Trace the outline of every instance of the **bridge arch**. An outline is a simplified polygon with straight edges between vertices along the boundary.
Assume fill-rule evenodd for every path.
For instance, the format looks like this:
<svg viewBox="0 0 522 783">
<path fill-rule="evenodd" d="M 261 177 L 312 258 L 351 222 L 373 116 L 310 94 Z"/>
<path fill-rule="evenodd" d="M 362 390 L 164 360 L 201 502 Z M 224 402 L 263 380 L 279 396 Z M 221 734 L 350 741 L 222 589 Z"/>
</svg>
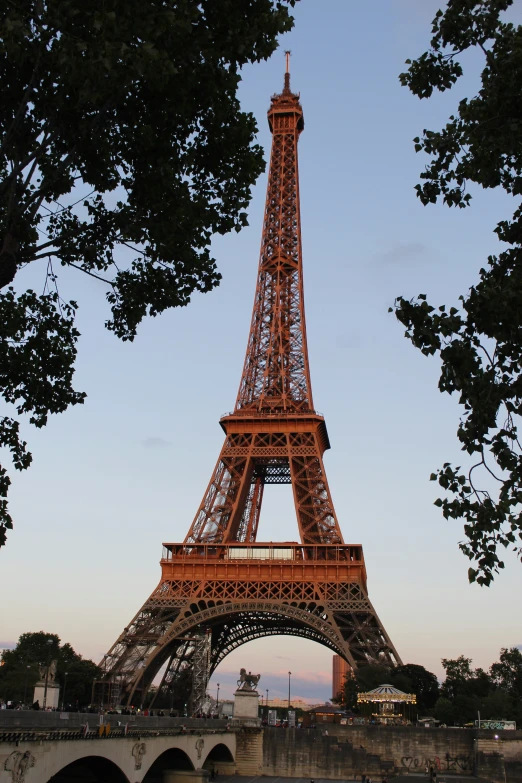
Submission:
<svg viewBox="0 0 522 783">
<path fill-rule="evenodd" d="M 166 750 L 159 754 L 156 759 L 152 762 L 143 778 L 143 783 L 161 783 L 163 776 L 163 771 L 168 770 L 193 771 L 195 768 L 193 763 L 188 754 L 180 748 L 174 747 Z"/>
<path fill-rule="evenodd" d="M 104 783 L 109 780 L 113 783 L 129 783 L 129 780 L 118 765 L 106 757 L 95 755 L 87 755 L 79 758 L 63 767 L 60 771 L 55 774 L 49 779 L 48 783 L 87 783 Z"/>
<path fill-rule="evenodd" d="M 210 751 L 207 755 L 205 761 L 203 765 L 204 767 L 209 762 L 234 762 L 234 758 L 230 750 L 227 745 L 221 742 L 215 745 Z"/>
</svg>

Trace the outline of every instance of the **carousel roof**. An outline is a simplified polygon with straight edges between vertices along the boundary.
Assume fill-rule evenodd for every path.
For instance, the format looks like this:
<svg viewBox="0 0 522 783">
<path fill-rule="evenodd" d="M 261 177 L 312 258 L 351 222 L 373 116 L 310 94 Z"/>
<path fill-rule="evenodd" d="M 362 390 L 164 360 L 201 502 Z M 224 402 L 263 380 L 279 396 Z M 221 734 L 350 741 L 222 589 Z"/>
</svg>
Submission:
<svg viewBox="0 0 522 783">
<path fill-rule="evenodd" d="M 357 697 L 357 701 L 374 702 L 416 702 L 416 698 L 415 694 L 408 694 L 401 691 L 390 684 L 383 684 L 374 689 L 364 693 L 359 693 Z"/>
<path fill-rule="evenodd" d="M 366 695 L 389 695 L 393 696 L 400 695 L 406 695 L 402 691 L 389 684 L 383 684 L 372 690 L 367 692 Z"/>
</svg>

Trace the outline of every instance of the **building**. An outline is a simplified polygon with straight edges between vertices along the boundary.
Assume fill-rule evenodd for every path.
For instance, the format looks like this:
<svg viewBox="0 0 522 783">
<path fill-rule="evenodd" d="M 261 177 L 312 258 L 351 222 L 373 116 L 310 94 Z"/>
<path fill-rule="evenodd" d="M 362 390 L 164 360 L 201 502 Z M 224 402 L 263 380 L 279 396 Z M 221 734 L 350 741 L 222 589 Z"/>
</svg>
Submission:
<svg viewBox="0 0 522 783">
<path fill-rule="evenodd" d="M 332 664 L 332 699 L 338 699 L 344 691 L 344 687 L 345 677 L 352 672 L 352 669 L 348 663 L 339 655 L 333 655 Z"/>
<path fill-rule="evenodd" d="M 269 709 L 288 708 L 288 698 L 277 698 L 269 699 L 267 704 L 266 699 L 261 699 L 260 697 L 259 705 L 264 708 L 268 706 Z M 311 704 L 300 698 L 294 698 L 292 697 L 290 701 L 290 709 L 308 711 L 317 705 Z"/>
<path fill-rule="evenodd" d="M 321 724 L 329 723 L 332 724 L 339 724 L 342 722 L 346 723 L 346 714 L 344 710 L 332 704 L 325 704 L 317 706 L 317 705 L 303 716 L 303 726 L 308 727 L 312 727 Z"/>
</svg>

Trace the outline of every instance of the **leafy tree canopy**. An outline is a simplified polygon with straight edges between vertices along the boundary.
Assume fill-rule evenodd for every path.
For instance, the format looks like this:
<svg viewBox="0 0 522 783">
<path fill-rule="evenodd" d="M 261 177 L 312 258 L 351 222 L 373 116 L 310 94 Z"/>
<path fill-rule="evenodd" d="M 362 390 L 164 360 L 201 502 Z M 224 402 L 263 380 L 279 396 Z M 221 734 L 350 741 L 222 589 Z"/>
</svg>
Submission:
<svg viewBox="0 0 522 783">
<path fill-rule="evenodd" d="M 40 667 L 45 667 L 53 660 L 57 660 L 56 682 L 61 686 L 60 701 L 65 696 L 66 703 L 76 708 L 88 705 L 91 700 L 93 679 L 101 676 L 101 670 L 93 661 L 83 659 L 68 643 L 62 644 L 58 635 L 41 632 L 21 634 L 14 650 L 4 650 L 1 655 L 0 676 L 0 697 L 6 700 L 32 702 L 32 695 L 35 684 L 40 678 Z"/>
<path fill-rule="evenodd" d="M 0 394 L 37 427 L 45 426 L 49 414 L 63 412 L 68 406 L 83 403 L 85 395 L 71 386 L 79 333 L 74 326 L 76 303 L 60 300 L 56 272 L 59 265 L 70 267 L 85 274 L 104 281 L 112 315 L 105 326 L 123 340 L 132 340 L 143 317 L 188 304 L 194 291 L 209 292 L 221 279 L 209 250 L 210 237 L 244 227 L 252 186 L 264 167 L 261 147 L 255 143 L 256 125 L 252 115 L 241 111 L 236 94 L 243 65 L 270 57 L 277 45 L 277 36 L 293 27 L 289 9 L 297 0 L 18 0 L 7 0 L 0 7 L 0 75 L 3 89 L 0 107 L 0 290 Z M 0 444 L 10 450 L 15 469 L 26 469 L 31 462 L 16 419 L 6 415 L 0 419 Z M 17 293 L 12 285 L 19 270 L 29 264 L 41 266 L 43 290 Z M 0 546 L 11 524 L 6 497 L 10 481 L 5 469 L 0 467 Z"/>
<path fill-rule="evenodd" d="M 497 687 L 506 691 L 512 697 L 522 703 L 522 653 L 519 648 L 514 647 L 510 649 L 502 648 L 500 654 L 500 658 L 499 662 L 493 664 L 490 669 L 490 676 Z"/>
<path fill-rule="evenodd" d="M 490 667 L 489 672 L 479 669 L 473 669 L 471 659 L 461 656 L 456 659 L 441 659 L 446 677 L 440 689 L 440 697 L 435 705 L 435 717 L 445 723 L 461 725 L 476 720 L 479 711 L 482 719 L 503 719 L 520 721 L 522 717 L 520 694 L 522 690 L 522 654 L 518 648 L 504 649 L 500 650 L 500 659 Z"/>
<path fill-rule="evenodd" d="M 439 695 L 439 685 L 436 675 L 417 664 L 408 664 L 395 667 L 389 667 L 382 665 L 375 664 L 358 667 L 354 678 L 350 675 L 346 677 L 344 691 L 344 702 L 349 709 L 357 709 L 357 693 L 366 692 L 384 684 L 390 684 L 407 693 L 416 693 L 419 712 L 422 714 L 433 707 Z"/>
<path fill-rule="evenodd" d="M 480 668 L 473 668 L 471 659 L 461 655 L 455 659 L 442 659 L 445 678 L 440 687 L 436 675 L 417 664 L 407 664 L 391 668 L 381 665 L 360 666 L 354 676 L 346 676 L 344 691 L 344 704 L 349 709 L 357 711 L 357 695 L 387 683 L 405 692 L 417 694 L 418 715 L 432 715 L 443 723 L 449 725 L 463 725 L 476 720 L 479 711 L 482 719 L 511 720 L 522 722 L 522 653 L 518 648 L 501 648 L 499 661 L 494 663 L 487 672 Z"/>
<path fill-rule="evenodd" d="M 484 188 L 501 188 L 515 199 L 514 213 L 494 228 L 505 249 L 481 263 L 478 282 L 460 298 L 460 306 L 432 306 L 423 294 L 411 301 L 399 296 L 394 310 L 412 343 L 426 355 L 436 355 L 441 359 L 440 392 L 456 393 L 464 410 L 456 434 L 464 452 L 470 456 L 470 467 L 462 468 L 447 463 L 431 476 L 448 494 L 436 501 L 445 518 L 464 520 L 465 539 L 459 546 L 473 564 L 468 573 L 469 581 L 489 586 L 498 570 L 504 567 L 500 548 L 512 546 L 521 556 L 522 522 L 522 449 L 518 438 L 522 405 L 522 211 L 520 200 L 522 187 L 522 27 L 508 22 L 505 15 L 513 0 L 449 0 L 445 11 L 438 10 L 433 23 L 430 49 L 412 62 L 399 79 L 419 98 L 429 98 L 435 90 L 444 91 L 452 88 L 464 72 L 459 55 L 474 48 L 484 57 L 480 88 L 475 96 L 461 100 L 456 111 L 441 131 L 426 130 L 414 141 L 416 150 L 432 157 L 415 189 L 423 205 L 441 201 L 451 207 L 467 208 L 472 202 L 467 183 L 475 183 Z"/>
</svg>

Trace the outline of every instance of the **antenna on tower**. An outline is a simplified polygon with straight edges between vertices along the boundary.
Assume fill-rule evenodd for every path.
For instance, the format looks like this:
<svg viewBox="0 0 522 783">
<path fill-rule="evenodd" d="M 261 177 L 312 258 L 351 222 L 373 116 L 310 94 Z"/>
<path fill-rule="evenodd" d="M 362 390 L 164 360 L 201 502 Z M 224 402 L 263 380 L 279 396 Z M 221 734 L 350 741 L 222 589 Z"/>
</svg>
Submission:
<svg viewBox="0 0 522 783">
<path fill-rule="evenodd" d="M 291 50 L 287 50 L 285 53 L 286 65 L 284 85 L 284 91 L 289 92 L 290 90 L 290 62 Z"/>
</svg>

